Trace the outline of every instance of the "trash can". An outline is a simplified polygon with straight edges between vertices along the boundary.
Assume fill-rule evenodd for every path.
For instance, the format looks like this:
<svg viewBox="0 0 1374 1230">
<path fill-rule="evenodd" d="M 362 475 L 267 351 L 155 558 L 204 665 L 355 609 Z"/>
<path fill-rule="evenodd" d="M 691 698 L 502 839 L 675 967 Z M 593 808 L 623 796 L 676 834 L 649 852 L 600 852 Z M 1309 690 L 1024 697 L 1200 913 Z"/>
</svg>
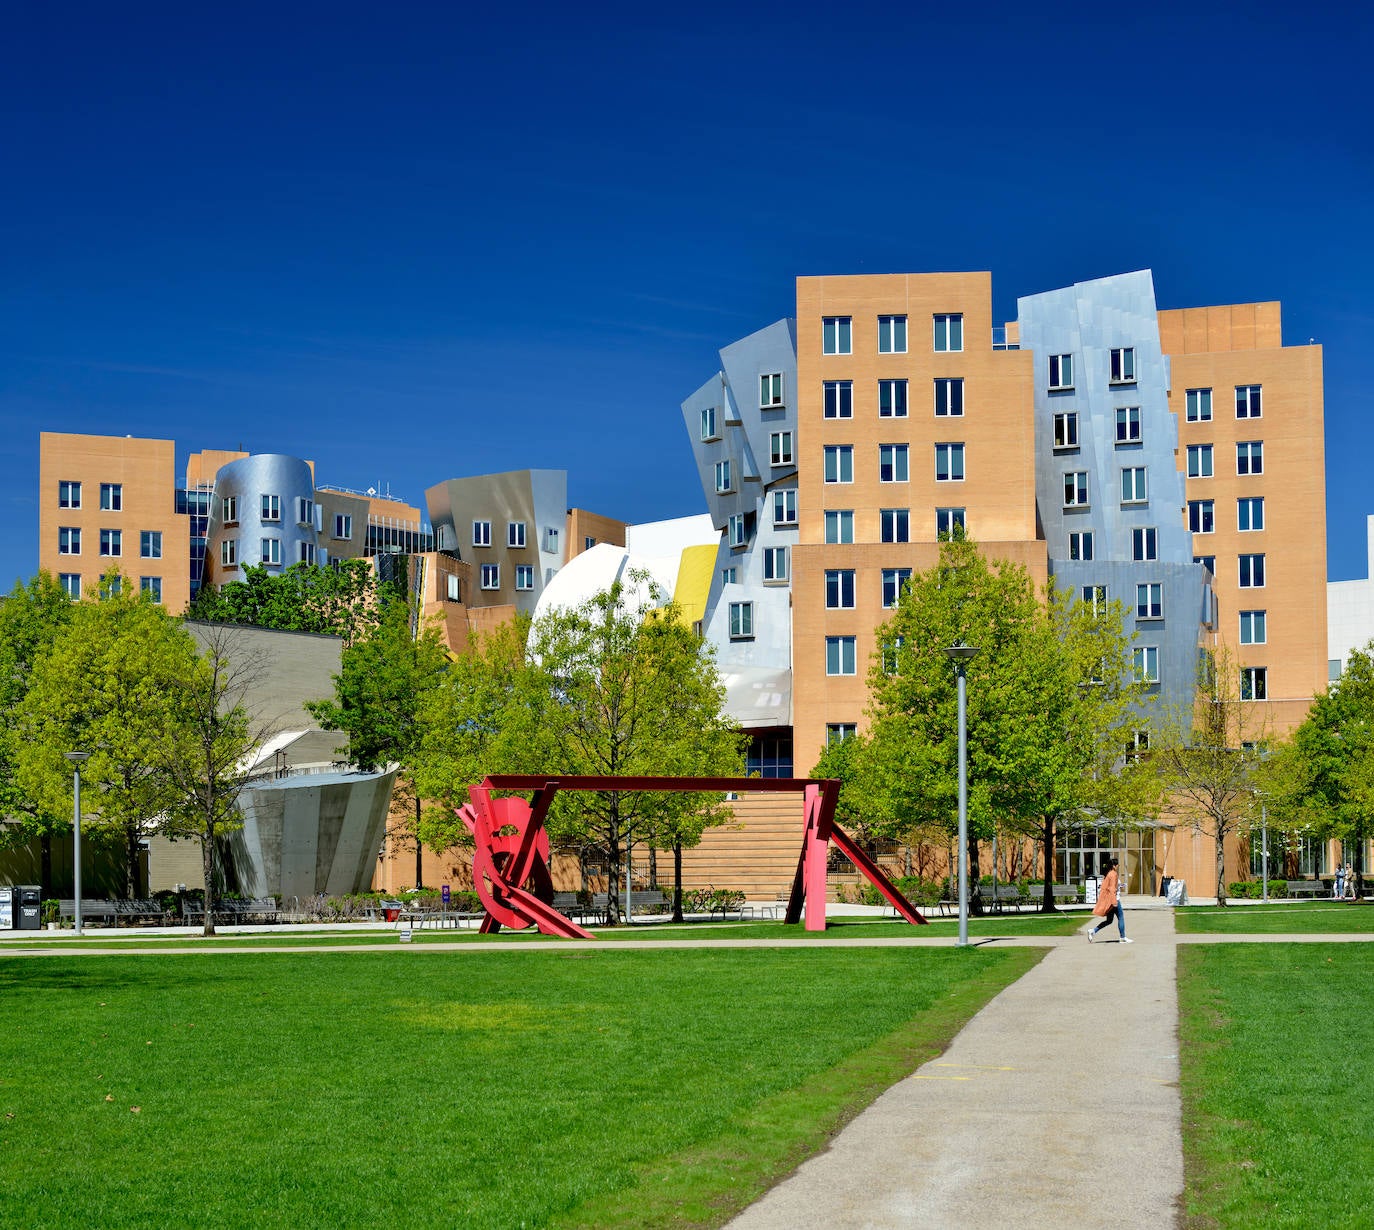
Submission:
<svg viewBox="0 0 1374 1230">
<path fill-rule="evenodd" d="M 14 909 L 15 917 L 14 930 L 41 930 L 42 894 L 41 886 L 22 885 L 14 887 L 15 904 Z"/>
<path fill-rule="evenodd" d="M 13 890 L 7 886 L 2 886 L 0 890 L 0 931 L 12 930 L 14 926 Z"/>
<path fill-rule="evenodd" d="M 388 922 L 394 922 L 398 921 L 402 907 L 402 903 L 391 901 L 383 902 L 384 919 Z"/>
</svg>

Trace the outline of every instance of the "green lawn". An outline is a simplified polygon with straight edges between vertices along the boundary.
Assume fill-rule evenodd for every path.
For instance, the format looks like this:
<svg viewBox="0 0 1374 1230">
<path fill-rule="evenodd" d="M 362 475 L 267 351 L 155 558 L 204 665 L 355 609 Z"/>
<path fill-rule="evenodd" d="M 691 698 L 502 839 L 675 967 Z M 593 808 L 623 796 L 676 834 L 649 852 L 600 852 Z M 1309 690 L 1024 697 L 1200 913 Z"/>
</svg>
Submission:
<svg viewBox="0 0 1374 1230">
<path fill-rule="evenodd" d="M 1178 950 L 1181 1051 L 1189 1230 L 1217 1227 L 1366 1227 L 1374 1217 L 1374 1168 L 1370 1167 L 1374 1124 L 1374 1068 L 1368 1060 L 1374 1048 L 1374 947 L 1362 944 L 1185 945 Z"/>
<path fill-rule="evenodd" d="M 1178 933 L 1287 934 L 1337 934 L 1374 932 L 1374 909 L 1362 903 L 1319 902 L 1219 907 L 1186 907 L 1175 910 L 1175 926 Z"/>
<path fill-rule="evenodd" d="M 1040 949 L 849 949 L 817 944 L 801 949 L 653 951 L 615 944 L 601 951 L 507 953 L 449 961 L 390 953 L 194 955 L 163 961 L 145 956 L 0 958 L 0 1189 L 16 1224 L 108 1227 L 216 1223 L 261 1226 L 409 1225 L 423 1219 L 476 1227 L 717 1225 L 823 1143 L 828 1131 L 939 1050 L 979 1006 L 1041 958 Z"/>
</svg>

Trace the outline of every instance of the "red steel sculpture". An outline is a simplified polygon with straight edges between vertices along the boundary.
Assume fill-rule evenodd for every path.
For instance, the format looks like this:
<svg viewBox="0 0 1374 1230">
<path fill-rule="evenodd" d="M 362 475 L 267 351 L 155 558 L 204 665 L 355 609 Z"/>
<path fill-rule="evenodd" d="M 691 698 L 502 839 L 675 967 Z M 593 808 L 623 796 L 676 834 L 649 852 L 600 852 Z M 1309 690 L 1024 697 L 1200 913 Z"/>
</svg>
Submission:
<svg viewBox="0 0 1374 1230">
<path fill-rule="evenodd" d="M 479 930 L 492 934 L 504 926 L 517 930 L 533 925 L 545 934 L 589 939 L 595 937 L 552 907 L 553 887 L 549 867 L 549 841 L 543 823 L 558 790 L 589 791 L 803 793 L 805 824 L 802 846 L 784 920 L 792 925 L 802 920 L 804 906 L 806 930 L 825 930 L 826 871 L 829 845 L 832 841 L 900 914 L 913 924 L 925 925 L 927 921 L 833 819 L 841 783 L 836 780 L 773 778 L 491 775 L 469 789 L 470 801 L 456 812 L 475 838 L 474 884 L 487 912 Z M 493 791 L 532 791 L 529 800 L 514 796 L 493 799 Z"/>
</svg>

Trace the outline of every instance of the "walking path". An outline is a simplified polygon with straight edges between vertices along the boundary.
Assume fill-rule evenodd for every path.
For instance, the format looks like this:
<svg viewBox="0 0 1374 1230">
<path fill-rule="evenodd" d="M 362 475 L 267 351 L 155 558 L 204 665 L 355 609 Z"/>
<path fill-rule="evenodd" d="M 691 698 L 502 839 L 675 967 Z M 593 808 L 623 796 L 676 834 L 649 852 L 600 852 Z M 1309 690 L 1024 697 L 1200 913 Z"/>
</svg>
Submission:
<svg viewBox="0 0 1374 1230">
<path fill-rule="evenodd" d="M 1057 943 L 1035 969 L 998 995 L 959 1034 L 949 1050 L 888 1091 L 844 1129 L 829 1147 L 729 1224 L 732 1230 L 790 1230 L 802 1224 L 833 1230 L 971 1226 L 1021 1227 L 1076 1226 L 1100 1222 L 1116 1227 L 1160 1227 L 1175 1224 L 1183 1183 L 1173 916 L 1170 910 L 1130 910 L 1126 918 L 1132 945 L 1117 943 L 1115 925 L 1093 945 L 1081 936 Z"/>
</svg>

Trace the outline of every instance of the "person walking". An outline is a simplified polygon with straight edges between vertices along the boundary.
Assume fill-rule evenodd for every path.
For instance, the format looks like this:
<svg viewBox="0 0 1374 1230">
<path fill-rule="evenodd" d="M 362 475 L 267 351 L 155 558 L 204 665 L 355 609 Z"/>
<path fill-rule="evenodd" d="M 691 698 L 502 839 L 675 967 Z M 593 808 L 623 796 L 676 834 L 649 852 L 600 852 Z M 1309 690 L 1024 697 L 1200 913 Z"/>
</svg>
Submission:
<svg viewBox="0 0 1374 1230">
<path fill-rule="evenodd" d="M 1338 863 L 1335 871 L 1332 898 L 1338 900 L 1344 898 L 1344 890 L 1346 871 L 1344 862 Z"/>
<path fill-rule="evenodd" d="M 1125 934 L 1124 915 L 1119 894 L 1119 859 L 1112 857 L 1109 862 L 1109 869 L 1099 888 L 1097 901 L 1093 912 L 1102 918 L 1102 922 L 1088 932 L 1088 938 L 1091 944 L 1097 932 L 1110 925 L 1114 916 L 1119 930 L 1120 942 L 1133 943 Z"/>
</svg>

